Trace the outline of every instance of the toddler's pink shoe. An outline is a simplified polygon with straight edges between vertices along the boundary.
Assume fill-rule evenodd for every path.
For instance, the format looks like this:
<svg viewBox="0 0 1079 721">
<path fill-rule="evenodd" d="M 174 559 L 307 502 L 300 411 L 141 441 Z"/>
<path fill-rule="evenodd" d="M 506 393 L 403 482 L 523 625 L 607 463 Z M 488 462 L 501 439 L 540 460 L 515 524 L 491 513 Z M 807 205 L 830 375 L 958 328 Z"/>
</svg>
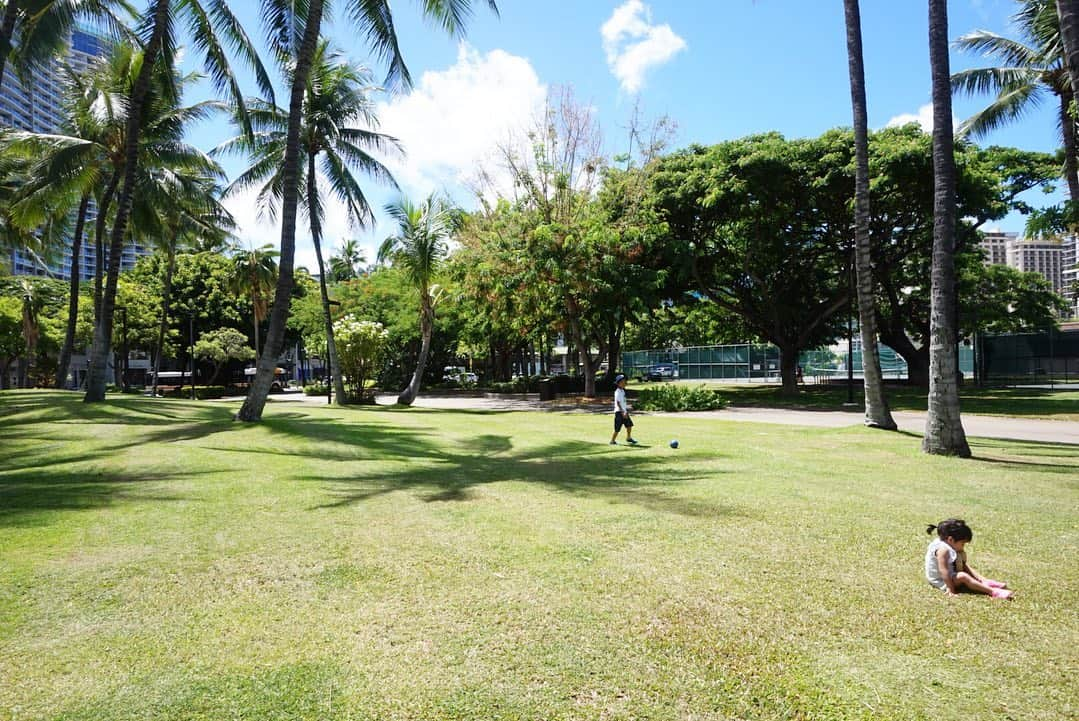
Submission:
<svg viewBox="0 0 1079 721">
<path fill-rule="evenodd" d="M 1007 588 L 1007 583 L 990 579 L 984 579 L 985 585 L 991 588 L 998 589 L 1002 589 Z"/>
<path fill-rule="evenodd" d="M 993 588 L 990 596 L 994 599 L 1011 600 L 1014 595 L 1013 591 L 1000 588 Z"/>
</svg>

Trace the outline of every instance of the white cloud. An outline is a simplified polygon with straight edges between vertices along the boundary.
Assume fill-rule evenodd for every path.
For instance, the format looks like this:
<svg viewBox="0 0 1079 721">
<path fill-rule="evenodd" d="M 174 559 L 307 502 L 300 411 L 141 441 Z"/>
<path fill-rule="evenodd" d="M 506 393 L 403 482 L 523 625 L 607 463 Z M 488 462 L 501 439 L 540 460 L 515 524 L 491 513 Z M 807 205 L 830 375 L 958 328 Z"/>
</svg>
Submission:
<svg viewBox="0 0 1079 721">
<path fill-rule="evenodd" d="M 424 73 L 419 83 L 411 93 L 378 105 L 379 130 L 400 139 L 406 154 L 404 159 L 386 161 L 405 193 L 415 199 L 435 191 L 446 191 L 455 196 L 475 178 L 480 168 L 491 165 L 497 146 L 529 125 L 545 102 L 547 91 L 528 60 L 497 49 L 483 55 L 463 42 L 459 47 L 456 64 L 443 71 Z"/>
<path fill-rule="evenodd" d="M 920 106 L 916 114 L 906 113 L 895 116 L 888 121 L 885 127 L 897 127 L 911 123 L 918 123 L 924 132 L 931 133 L 933 129 L 933 107 L 932 102 L 924 105 Z M 952 118 L 953 132 L 960 126 L 960 120 L 953 114 Z"/>
<path fill-rule="evenodd" d="M 651 9 L 639 0 L 628 0 L 618 7 L 600 29 L 609 68 L 626 92 L 635 93 L 643 86 L 645 73 L 650 69 L 664 64 L 686 47 L 685 41 L 666 24 L 652 26 Z"/>
<path fill-rule="evenodd" d="M 895 127 L 905 125 L 909 123 L 915 122 L 919 124 L 925 132 L 931 132 L 933 128 L 933 105 L 930 103 L 921 106 L 916 114 L 907 113 L 898 115 L 890 119 L 885 127 Z"/>
<path fill-rule="evenodd" d="M 483 55 L 466 44 L 460 45 L 456 63 L 443 71 L 426 71 L 411 93 L 377 104 L 378 130 L 399 139 L 406 153 L 402 158 L 381 157 L 406 195 L 417 200 L 434 191 L 447 192 L 459 202 L 466 203 L 465 187 L 478 175 L 478 169 L 492 159 L 498 143 L 505 143 L 512 135 L 528 127 L 545 102 L 547 92 L 528 60 L 496 49 Z M 345 207 L 327 192 L 324 196 L 323 255 L 327 261 L 344 239 L 357 238 L 369 263 L 374 262 L 379 242 L 393 231 L 384 221 L 365 231 L 350 227 Z M 237 220 L 237 236 L 244 245 L 280 244 L 280 224 L 259 217 L 254 189 L 228 197 L 224 203 Z M 297 219 L 295 263 L 317 274 L 317 264 L 306 217 L 300 214 Z M 395 195 L 391 189 L 361 178 L 365 194 L 376 215 Z"/>
<path fill-rule="evenodd" d="M 260 217 L 256 201 L 257 189 L 252 188 L 229 196 L 224 199 L 223 204 L 233 216 L 237 226 L 234 233 L 239 243 L 245 247 L 260 247 L 268 243 L 276 250 L 280 249 L 281 226 L 279 220 L 273 221 L 266 217 Z M 306 267 L 311 273 L 317 273 L 317 261 L 304 216 L 300 215 L 297 220 L 295 267 Z M 328 257 L 327 249 L 324 247 L 324 255 Z M 327 238 L 337 238 L 327 234 Z M 328 215 L 333 210 L 328 208 Z"/>
</svg>

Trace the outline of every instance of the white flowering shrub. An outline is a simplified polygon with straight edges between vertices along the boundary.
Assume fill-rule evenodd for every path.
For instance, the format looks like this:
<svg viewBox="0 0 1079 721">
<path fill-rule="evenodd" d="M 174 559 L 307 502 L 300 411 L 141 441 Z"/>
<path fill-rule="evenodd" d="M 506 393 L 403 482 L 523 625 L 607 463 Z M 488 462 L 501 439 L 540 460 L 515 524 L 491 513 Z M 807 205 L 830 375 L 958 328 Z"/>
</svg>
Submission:
<svg viewBox="0 0 1079 721">
<path fill-rule="evenodd" d="M 377 372 L 389 335 L 388 331 L 378 322 L 361 320 L 351 313 L 334 322 L 333 329 L 342 374 L 350 396 L 361 403 L 364 398 L 366 380 Z"/>
</svg>

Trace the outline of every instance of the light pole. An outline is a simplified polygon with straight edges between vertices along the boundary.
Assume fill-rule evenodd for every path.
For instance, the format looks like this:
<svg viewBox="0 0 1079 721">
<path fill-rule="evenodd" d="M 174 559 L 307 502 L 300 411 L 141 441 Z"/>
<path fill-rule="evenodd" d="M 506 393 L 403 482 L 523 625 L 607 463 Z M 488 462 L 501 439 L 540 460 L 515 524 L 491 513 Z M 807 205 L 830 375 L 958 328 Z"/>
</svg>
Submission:
<svg viewBox="0 0 1079 721">
<path fill-rule="evenodd" d="M 122 330 L 121 359 L 121 388 L 123 393 L 126 393 L 128 389 L 127 381 L 128 371 L 128 358 L 129 354 L 128 345 L 127 322 L 127 310 L 126 306 L 116 306 L 115 310 L 120 316 Z"/>
<path fill-rule="evenodd" d="M 191 375 L 191 400 L 196 400 L 197 397 L 195 379 L 195 366 L 194 343 L 194 312 L 189 313 L 189 348 Z"/>
<path fill-rule="evenodd" d="M 848 316 L 847 333 L 848 347 L 847 368 L 848 372 L 847 376 L 847 405 L 854 405 L 853 392 L 853 328 L 854 298 L 854 284 L 853 277 L 854 273 L 853 254 L 852 252 L 852 260 L 848 277 L 848 284 L 850 300 L 848 307 Z"/>
</svg>

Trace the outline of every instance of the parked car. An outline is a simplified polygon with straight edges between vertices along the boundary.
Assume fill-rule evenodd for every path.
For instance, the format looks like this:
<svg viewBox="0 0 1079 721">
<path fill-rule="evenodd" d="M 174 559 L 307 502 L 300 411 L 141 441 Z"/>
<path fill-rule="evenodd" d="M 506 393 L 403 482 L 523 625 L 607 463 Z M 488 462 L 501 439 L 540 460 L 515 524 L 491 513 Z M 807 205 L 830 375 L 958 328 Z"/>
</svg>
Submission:
<svg viewBox="0 0 1079 721">
<path fill-rule="evenodd" d="M 653 381 L 674 380 L 679 377 L 679 372 L 677 366 L 673 363 L 657 363 L 650 367 L 646 375 L 646 380 Z"/>
<path fill-rule="evenodd" d="M 467 371 L 464 367 L 456 366 L 446 366 L 444 369 L 443 382 L 451 381 L 463 384 L 474 384 L 478 382 L 478 377 L 475 373 Z"/>
</svg>

